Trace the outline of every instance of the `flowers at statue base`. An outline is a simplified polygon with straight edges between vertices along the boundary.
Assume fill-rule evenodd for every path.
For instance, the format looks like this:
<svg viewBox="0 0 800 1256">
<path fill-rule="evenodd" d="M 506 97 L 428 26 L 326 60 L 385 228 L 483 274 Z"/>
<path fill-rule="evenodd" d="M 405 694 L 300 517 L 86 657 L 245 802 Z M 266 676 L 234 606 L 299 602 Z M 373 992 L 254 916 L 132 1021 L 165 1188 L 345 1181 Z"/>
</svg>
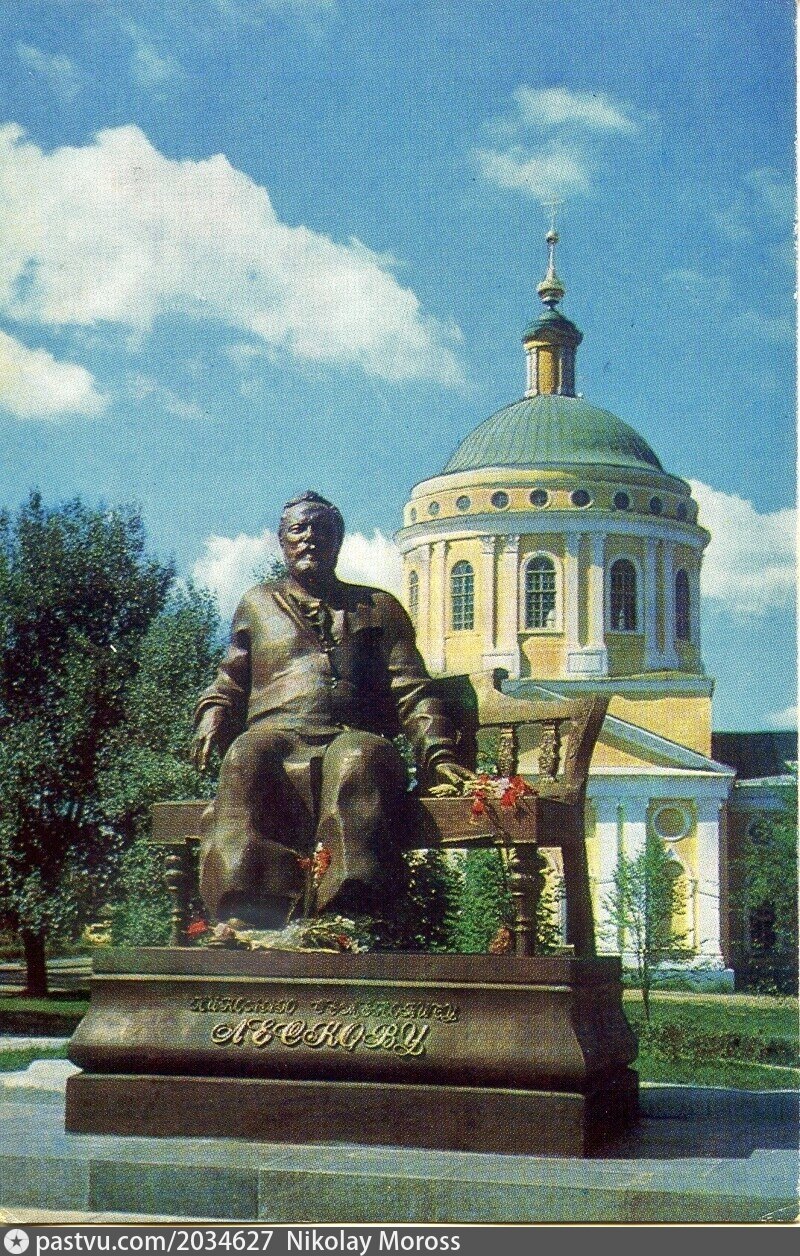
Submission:
<svg viewBox="0 0 800 1256">
<path fill-rule="evenodd" d="M 303 872 L 310 873 L 314 887 L 318 887 L 332 861 L 332 854 L 329 848 L 320 843 L 315 850 L 313 856 L 309 857 L 298 856 L 298 863 Z"/>
<path fill-rule="evenodd" d="M 193 941 L 198 938 L 202 937 L 210 931 L 210 925 L 203 918 L 195 917 L 191 921 L 187 927 L 186 934 L 188 940 Z"/>
<path fill-rule="evenodd" d="M 486 813 L 488 800 L 499 801 L 500 807 L 506 810 L 515 808 L 521 799 L 534 793 L 530 785 L 520 776 L 507 777 L 503 776 L 494 776 L 484 773 L 477 776 L 474 781 L 467 782 L 467 792 L 471 794 L 473 799 L 471 810 L 472 821 L 476 822 Z"/>
</svg>

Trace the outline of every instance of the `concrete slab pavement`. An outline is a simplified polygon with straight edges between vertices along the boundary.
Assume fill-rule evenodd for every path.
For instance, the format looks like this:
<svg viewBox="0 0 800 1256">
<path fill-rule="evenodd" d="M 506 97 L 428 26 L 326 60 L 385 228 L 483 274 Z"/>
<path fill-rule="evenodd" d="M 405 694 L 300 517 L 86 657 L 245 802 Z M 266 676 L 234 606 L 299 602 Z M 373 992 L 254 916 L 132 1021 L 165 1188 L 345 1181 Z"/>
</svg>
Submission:
<svg viewBox="0 0 800 1256">
<path fill-rule="evenodd" d="M 740 1092 L 691 1087 L 645 1086 L 642 1093 L 642 1119 L 638 1129 L 589 1160 L 442 1152 L 352 1145 L 291 1146 L 230 1140 L 128 1138 L 68 1135 L 63 1130 L 62 1089 L 70 1065 L 65 1061 L 40 1061 L 24 1074 L 0 1076 L 0 1209 L 21 1219 L 26 1214 L 113 1218 L 294 1222 L 456 1222 L 790 1222 L 798 1216 L 798 1095 L 791 1092 Z"/>
</svg>

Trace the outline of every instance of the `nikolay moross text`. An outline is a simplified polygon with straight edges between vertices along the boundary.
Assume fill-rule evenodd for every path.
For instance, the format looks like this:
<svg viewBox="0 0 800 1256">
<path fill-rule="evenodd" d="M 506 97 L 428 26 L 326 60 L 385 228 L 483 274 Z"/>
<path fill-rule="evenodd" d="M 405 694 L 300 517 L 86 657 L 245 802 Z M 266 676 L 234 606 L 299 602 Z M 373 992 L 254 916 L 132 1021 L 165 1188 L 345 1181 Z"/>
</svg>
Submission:
<svg viewBox="0 0 800 1256">
<path fill-rule="evenodd" d="M 316 1252 L 352 1252 L 365 1256 L 375 1236 L 371 1234 L 346 1234 L 344 1230 L 337 1232 L 318 1232 L 314 1230 L 287 1230 L 287 1247 L 289 1251 Z M 376 1250 L 391 1252 L 444 1252 L 460 1250 L 460 1239 L 459 1235 L 401 1234 L 395 1230 L 383 1230 L 377 1236 Z"/>
</svg>

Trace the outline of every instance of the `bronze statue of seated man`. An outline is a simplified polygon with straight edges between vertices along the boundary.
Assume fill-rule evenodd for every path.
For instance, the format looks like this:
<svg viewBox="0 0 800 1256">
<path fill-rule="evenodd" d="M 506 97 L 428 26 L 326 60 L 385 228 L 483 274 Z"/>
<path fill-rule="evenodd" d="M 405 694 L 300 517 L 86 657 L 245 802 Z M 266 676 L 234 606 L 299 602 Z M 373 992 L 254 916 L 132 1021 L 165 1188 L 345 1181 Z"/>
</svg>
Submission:
<svg viewBox="0 0 800 1256">
<path fill-rule="evenodd" d="M 384 917 L 405 880 L 401 851 L 404 826 L 409 822 L 406 764 L 391 739 L 402 730 L 413 747 L 424 782 L 455 785 L 473 775 L 456 761 L 456 734 L 435 694 L 418 650 L 410 618 L 394 596 L 379 589 L 343 583 L 334 572 L 345 529 L 339 508 L 309 491 L 285 505 L 278 532 L 287 570 L 284 580 L 256 585 L 243 596 L 234 617 L 229 648 L 212 685 L 202 694 L 196 709 L 195 763 L 203 771 L 214 746 L 224 753 L 216 801 L 204 816 L 199 889 L 214 921 L 235 918 L 256 929 L 282 928 L 306 893 L 308 860 L 320 845 L 326 852 L 315 896 L 315 912 Z"/>
</svg>

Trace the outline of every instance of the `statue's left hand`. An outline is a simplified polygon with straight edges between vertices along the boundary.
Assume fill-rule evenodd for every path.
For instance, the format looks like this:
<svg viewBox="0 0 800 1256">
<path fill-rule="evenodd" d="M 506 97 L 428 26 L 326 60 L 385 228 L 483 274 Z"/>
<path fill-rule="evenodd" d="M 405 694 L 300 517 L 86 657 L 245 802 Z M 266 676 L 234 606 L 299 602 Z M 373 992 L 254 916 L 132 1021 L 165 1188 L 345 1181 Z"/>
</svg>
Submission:
<svg viewBox="0 0 800 1256">
<path fill-rule="evenodd" d="M 465 783 L 476 779 L 475 773 L 454 761 L 444 761 L 436 764 L 434 770 L 437 783 L 432 786 L 430 792 L 434 797 L 438 794 L 444 796 L 463 793 L 463 787 Z"/>
</svg>

